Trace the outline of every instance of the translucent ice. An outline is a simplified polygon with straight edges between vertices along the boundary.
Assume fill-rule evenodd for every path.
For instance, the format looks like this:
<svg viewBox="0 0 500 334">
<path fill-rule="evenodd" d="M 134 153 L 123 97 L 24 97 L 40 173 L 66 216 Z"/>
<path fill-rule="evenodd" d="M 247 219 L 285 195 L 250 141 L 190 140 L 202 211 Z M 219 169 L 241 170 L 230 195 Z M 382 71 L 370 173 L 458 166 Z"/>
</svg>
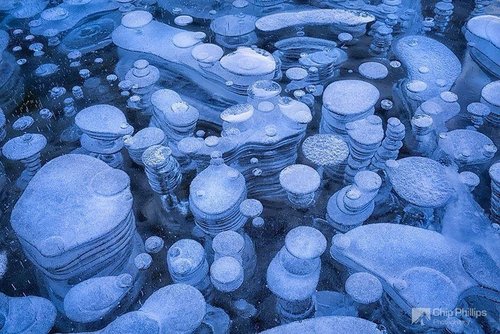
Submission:
<svg viewBox="0 0 500 334">
<path fill-rule="evenodd" d="M 493 298 L 498 295 L 498 252 L 492 253 L 477 245 L 463 244 L 433 231 L 402 225 L 388 224 L 373 224 L 356 228 L 343 235 L 338 234 L 333 238 L 331 252 L 333 257 L 353 270 L 368 270 L 381 279 L 384 290 L 390 297 L 392 303 L 396 303 L 406 314 L 408 318 L 411 314 L 411 308 L 420 307 L 439 308 L 443 310 L 453 310 L 466 294 L 486 294 Z M 435 326 L 444 326 L 445 322 L 438 321 Z M 473 265 L 475 270 L 471 270 Z"/>
<path fill-rule="evenodd" d="M 500 40 L 498 36 L 500 36 L 500 17 L 493 15 L 482 15 L 471 18 L 464 27 L 464 33 L 465 37 L 469 43 L 468 45 L 470 52 L 474 59 L 485 69 L 496 76 L 497 78 L 500 77 Z"/>
<path fill-rule="evenodd" d="M 68 154 L 57 158 L 47 163 L 33 178 L 14 208 L 11 218 L 12 226 L 22 244 L 26 255 L 40 272 L 40 279 L 51 291 L 51 299 L 56 301 L 56 306 L 63 312 L 61 302 L 68 291 L 82 278 L 120 274 L 134 266 L 126 260 L 132 258 L 141 247 L 142 242 L 138 241 L 135 230 L 135 218 L 132 212 L 132 198 L 129 187 L 130 179 L 124 172 L 110 167 L 100 160 L 84 155 Z"/>
<path fill-rule="evenodd" d="M 131 275 L 127 274 L 117 276 L 111 276 L 92 278 L 84 281 L 78 284 L 68 291 L 64 299 L 64 310 L 67 317 L 75 321 L 82 323 L 96 321 L 108 315 L 113 309 L 117 307 L 121 300 L 130 289 L 134 283 Z"/>
<path fill-rule="evenodd" d="M 15 333 L 38 334 L 48 334 L 55 322 L 57 313 L 54 305 L 44 298 L 34 296 L 20 297 L 9 297 L 0 292 L 0 315 L 2 319 L 1 327 L 2 333 Z"/>
</svg>

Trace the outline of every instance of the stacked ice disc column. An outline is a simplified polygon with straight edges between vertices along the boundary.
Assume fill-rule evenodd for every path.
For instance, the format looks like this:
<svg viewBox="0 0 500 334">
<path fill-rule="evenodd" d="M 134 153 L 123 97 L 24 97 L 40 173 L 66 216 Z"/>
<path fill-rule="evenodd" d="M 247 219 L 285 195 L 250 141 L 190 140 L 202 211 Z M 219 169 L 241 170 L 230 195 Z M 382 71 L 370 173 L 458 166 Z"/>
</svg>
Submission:
<svg viewBox="0 0 500 334">
<path fill-rule="evenodd" d="M 315 205 L 315 196 L 321 182 L 321 178 L 318 172 L 309 166 L 300 164 L 295 164 L 287 167 L 280 172 L 280 183 L 286 192 L 289 200 L 293 207 L 300 209 L 305 209 Z"/>
<path fill-rule="evenodd" d="M 227 164 L 232 166 L 241 172 L 247 181 L 248 193 L 252 197 L 274 201 L 286 200 L 286 195 L 279 183 L 279 174 L 282 169 L 296 162 L 298 146 L 304 136 L 308 124 L 312 119 L 311 111 L 307 105 L 287 97 L 279 97 L 281 88 L 278 83 L 268 80 L 260 80 L 251 85 L 248 92 L 248 103 L 235 105 L 224 110 L 220 116 L 223 121 L 223 129 L 221 137 L 211 136 L 204 139 L 191 137 L 182 139 L 178 145 L 179 150 L 193 159 L 196 163 L 199 170 L 207 166 L 212 153 L 216 151 L 221 152 Z"/>
<path fill-rule="evenodd" d="M 128 152 L 131 159 L 138 165 L 143 166 L 142 157 L 143 154 L 146 149 L 152 146 L 165 144 L 165 136 L 164 132 L 160 129 L 155 127 L 148 127 L 139 131 L 133 136 L 124 136 L 124 144 Z"/>
<path fill-rule="evenodd" d="M 433 154 L 437 146 L 437 138 L 436 133 L 434 130 L 433 118 L 431 116 L 424 114 L 419 114 L 412 117 L 411 122 L 412 131 L 411 136 L 408 136 L 406 142 L 406 146 L 411 153 L 415 155 L 429 156 Z"/>
<path fill-rule="evenodd" d="M 440 1 L 435 4 L 434 10 L 435 16 L 434 15 L 435 25 L 435 29 L 440 33 L 444 33 L 447 27 L 453 13 L 454 7 L 451 1 Z"/>
<path fill-rule="evenodd" d="M 254 276 L 256 265 L 256 261 L 255 246 L 250 236 L 241 229 L 238 232 L 234 231 L 225 231 L 218 234 L 214 237 L 212 244 L 212 248 L 214 251 L 214 259 L 216 260 L 219 258 L 227 256 L 233 257 L 240 262 L 244 270 L 245 281 L 250 281 Z M 256 201 L 254 200 L 246 200 L 249 201 Z"/>
<path fill-rule="evenodd" d="M 384 24 L 383 24 L 377 28 L 374 35 L 372 42 L 370 45 L 369 51 L 370 55 L 374 56 L 383 57 L 387 57 L 393 39 L 392 35 L 393 31 L 391 28 Z"/>
<path fill-rule="evenodd" d="M 335 134 L 343 136 L 347 136 L 347 132 L 345 127 L 347 123 L 364 118 L 374 113 L 374 107 L 380 96 L 378 89 L 371 84 L 360 80 L 341 80 L 334 82 L 327 86 L 323 94 L 322 116 L 320 126 L 320 133 Z"/>
<path fill-rule="evenodd" d="M 437 133 L 444 131 L 447 131 L 446 122 L 455 116 L 460 112 L 460 106 L 458 102 L 458 96 L 454 93 L 449 91 L 445 91 L 440 93 L 440 95 L 427 100 L 420 105 L 415 112 L 415 115 L 424 114 L 428 115 L 433 118 L 433 123 Z"/>
<path fill-rule="evenodd" d="M 486 104 L 490 108 L 491 112 L 487 117 L 487 121 L 490 122 L 493 126 L 498 127 L 500 124 L 500 94 L 498 93 L 500 89 L 500 80 L 497 80 L 490 83 L 483 87 L 481 94 L 481 102 Z"/>
<path fill-rule="evenodd" d="M 145 150 L 142 156 L 142 160 L 145 167 L 145 172 L 149 183 L 154 192 L 158 193 L 162 198 L 162 202 L 165 210 L 169 211 L 174 208 L 178 207 L 179 201 L 174 191 L 180 184 L 182 180 L 182 175 L 180 170 L 180 166 L 176 159 L 172 155 L 172 151 L 167 147 L 160 145 L 154 145 Z"/>
<path fill-rule="evenodd" d="M 26 133 L 24 135 L 10 139 L 2 148 L 2 153 L 8 160 L 19 161 L 23 163 L 25 167 L 21 175 L 16 182 L 16 186 L 20 189 L 24 189 L 33 177 L 41 167 L 40 153 L 45 147 L 47 143 L 47 139 L 41 134 L 34 134 Z"/>
<path fill-rule="evenodd" d="M 235 290 L 244 283 L 247 287 L 246 291 L 238 292 L 238 296 L 241 297 L 248 295 L 249 283 L 251 285 L 256 266 L 256 262 L 255 247 L 250 237 L 241 229 L 239 232 L 231 231 L 225 231 L 218 234 L 214 237 L 212 244 L 212 248 L 214 252 L 214 263 L 211 269 L 211 280 L 220 287 L 216 286 L 219 291 L 230 292 L 229 290 Z M 232 274 L 229 273 L 225 274 L 223 264 L 225 263 L 233 267 Z M 228 257 L 236 260 L 239 266 L 234 263 L 234 261 L 228 259 Z M 227 284 L 221 284 L 224 280 Z"/>
<path fill-rule="evenodd" d="M 121 168 L 123 164 L 123 157 L 120 151 L 124 147 L 123 136 L 133 134 L 133 127 L 127 123 L 125 116 L 122 111 L 115 107 L 110 105 L 101 104 L 88 107 L 80 111 L 75 118 L 75 124 L 80 128 L 83 133 L 80 140 L 83 149 L 90 155 L 98 158 L 102 160 L 112 167 L 117 168 Z"/>
<path fill-rule="evenodd" d="M 348 183 L 352 182 L 355 174 L 359 171 L 367 169 L 371 162 L 371 160 L 381 143 L 384 136 L 384 132 L 382 126 L 382 121 L 380 117 L 373 115 L 363 119 L 346 124 L 346 128 L 348 132 L 349 138 L 350 153 L 348 158 L 344 181 Z"/>
<path fill-rule="evenodd" d="M 162 89 L 154 92 L 151 97 L 151 102 L 153 106 L 153 116 L 151 120 L 151 126 L 155 126 L 163 130 L 168 140 L 168 145 L 172 150 L 173 154 L 183 167 L 187 164 L 186 157 L 178 150 L 177 143 L 184 138 L 193 136 L 195 127 L 200 115 L 198 110 L 184 101 L 176 92 L 166 89 Z"/>
<path fill-rule="evenodd" d="M 132 92 L 137 95 L 141 97 L 141 109 L 143 109 L 145 114 L 149 115 L 153 114 L 150 109 L 151 103 L 151 95 L 154 90 L 156 82 L 160 79 L 160 73 L 158 69 L 154 66 L 150 65 L 148 61 L 143 59 L 141 59 L 134 62 L 133 68 L 129 70 L 126 74 L 125 79 L 132 83 Z"/>
<path fill-rule="evenodd" d="M 321 267 L 321 261 L 320 257 L 326 249 L 327 241 L 321 232 L 311 227 L 305 226 L 300 226 L 293 229 L 286 235 L 285 244 L 273 259 L 270 264 L 267 270 L 267 283 L 269 288 L 277 297 L 277 310 L 282 322 L 286 323 L 311 317 L 314 313 L 314 303 L 312 297 L 318 284 Z"/>
<path fill-rule="evenodd" d="M 196 287 L 203 294 L 206 299 L 211 299 L 212 287 L 210 283 L 210 278 L 208 274 L 209 268 L 204 248 L 201 244 L 194 240 L 188 239 L 181 239 L 174 243 L 169 249 L 167 253 L 167 264 L 170 275 L 174 283 L 184 283 Z"/>
<path fill-rule="evenodd" d="M 489 174 L 491 178 L 491 206 L 490 211 L 492 219 L 495 223 L 500 223 L 500 161 L 491 166 L 489 170 Z"/>
<path fill-rule="evenodd" d="M 214 152 L 210 165 L 195 177 L 191 183 L 189 200 L 191 212 L 192 212 L 197 226 L 207 234 L 213 236 L 221 232 L 229 230 L 237 230 L 243 226 L 247 219 L 240 211 L 240 204 L 247 198 L 247 191 L 244 177 L 239 171 L 226 165 L 219 152 Z"/>
<path fill-rule="evenodd" d="M 46 293 L 62 313 L 62 304 L 64 297 L 70 288 L 81 281 L 93 277 L 118 275 L 125 272 L 137 275 L 133 260 L 143 247 L 142 242 L 136 232 L 134 215 L 132 211 L 132 195 L 130 191 L 130 180 L 127 174 L 120 170 L 112 168 L 100 160 L 86 155 L 67 154 L 50 161 L 35 175 L 14 207 L 11 218 L 11 224 L 20 241 L 27 258 L 32 262 L 37 270 L 41 286 L 46 287 Z"/>
<path fill-rule="evenodd" d="M 484 103 L 478 102 L 473 102 L 469 104 L 468 104 L 466 109 L 468 114 L 468 117 L 473 125 L 473 127 L 477 130 L 482 126 L 483 126 L 486 118 L 491 112 L 490 108 Z"/>
<path fill-rule="evenodd" d="M 334 50 L 325 50 L 302 54 L 299 60 L 300 65 L 308 70 L 308 76 L 305 80 L 312 84 L 322 83 L 332 79 L 339 74 L 341 65 L 347 60 L 347 55 L 344 51 L 337 48 L 332 49 Z"/>
<path fill-rule="evenodd" d="M 338 231 L 345 232 L 361 225 L 373 212 L 375 198 L 382 184 L 382 180 L 377 173 L 369 171 L 361 171 L 356 174 L 353 184 L 343 188 L 334 194 L 329 200 L 327 206 L 327 212 L 326 219 L 328 223 Z"/>
<path fill-rule="evenodd" d="M 403 146 L 403 140 L 405 136 L 405 127 L 399 119 L 393 117 L 388 120 L 385 134 L 385 138 L 372 159 L 371 166 L 375 169 L 383 169 L 385 166 L 385 161 L 392 159 L 397 159 L 399 153 L 399 149 Z"/>
</svg>

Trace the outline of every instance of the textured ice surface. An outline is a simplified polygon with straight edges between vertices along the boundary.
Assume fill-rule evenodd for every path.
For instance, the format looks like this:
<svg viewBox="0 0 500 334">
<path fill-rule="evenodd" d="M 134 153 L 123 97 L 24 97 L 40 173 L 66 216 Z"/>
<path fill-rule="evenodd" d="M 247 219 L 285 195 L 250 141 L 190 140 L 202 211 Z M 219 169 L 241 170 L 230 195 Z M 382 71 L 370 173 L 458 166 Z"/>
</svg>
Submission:
<svg viewBox="0 0 500 334">
<path fill-rule="evenodd" d="M 395 54 L 399 59 L 407 71 L 407 75 L 410 80 L 418 80 L 426 84 L 425 89 L 418 93 L 422 98 L 427 99 L 437 95 L 441 92 L 450 89 L 461 72 L 461 63 L 452 51 L 448 49 L 445 45 L 433 39 L 423 36 L 406 36 L 396 41 L 393 49 Z"/>
<path fill-rule="evenodd" d="M 372 108 L 380 97 L 380 94 L 377 88 L 371 84 L 360 80 L 343 80 L 341 81 L 337 81 L 326 87 L 326 88 L 323 94 L 323 106 L 332 112 L 337 114 L 349 116 L 350 115 L 360 114 Z"/>
<path fill-rule="evenodd" d="M 482 15 L 474 17 L 469 20 L 464 28 L 464 35 L 469 43 L 468 45 L 472 56 L 483 68 L 496 76 L 497 78 L 500 77 L 500 57 L 499 53 L 500 49 L 500 19 L 498 16 L 490 15 Z"/>
<path fill-rule="evenodd" d="M 24 333 L 29 334 L 48 333 L 54 324 L 57 313 L 55 307 L 47 300 L 43 298 L 34 296 L 16 297 L 9 297 L 0 292 L 0 306 L 1 304 L 0 314 L 2 318 L 2 332 L 9 333 Z"/>
<path fill-rule="evenodd" d="M 378 331 L 376 324 L 366 320 L 352 317 L 337 317 L 331 316 L 329 317 L 322 317 L 300 321 L 278 327 L 262 332 L 264 334 L 278 334 L 291 333 L 289 334 L 300 333 L 350 333 L 354 332 L 359 333 L 373 334 L 382 333 L 379 329 Z"/>
<path fill-rule="evenodd" d="M 360 12 L 337 9 L 327 9 L 323 10 L 316 10 L 292 12 L 286 12 L 274 14 L 258 19 L 255 24 L 258 29 L 265 32 L 270 32 L 281 29 L 298 25 L 331 25 L 352 27 L 359 26 L 363 26 L 371 22 L 375 19 L 372 15 L 364 12 Z"/>
<path fill-rule="evenodd" d="M 449 132 L 441 133 L 439 136 L 439 148 L 443 150 L 451 159 L 457 161 L 458 164 L 473 165 L 479 164 L 489 160 L 495 153 L 497 149 L 490 138 L 477 131 L 458 129 Z"/>
<path fill-rule="evenodd" d="M 128 215 L 132 200 L 129 190 L 129 177 L 123 172 L 109 167 L 104 163 L 94 158 L 81 155 L 65 155 L 46 164 L 41 171 L 37 173 L 17 204 L 11 218 L 13 227 L 21 238 L 37 249 L 40 254 L 48 257 L 60 255 L 110 232 Z M 93 212 L 91 216 L 84 214 L 86 212 Z M 71 204 L 77 202 L 78 206 Z"/>
<path fill-rule="evenodd" d="M 133 277 L 127 274 L 117 276 L 112 276 L 93 278 L 87 280 L 73 287 L 66 295 L 64 299 L 64 310 L 67 317 L 75 321 L 83 323 L 96 321 L 107 315 L 113 308 L 117 307 L 123 297 L 133 285 Z"/>
<path fill-rule="evenodd" d="M 343 235 L 335 236 L 332 242 L 331 255 L 337 260 L 355 270 L 367 270 L 383 280 L 384 290 L 407 314 L 411 314 L 411 307 L 432 307 L 452 310 L 466 293 L 481 288 L 493 291 L 487 292 L 498 296 L 498 254 L 489 253 L 479 246 L 472 246 L 455 241 L 435 232 L 408 226 L 389 224 L 374 224 L 359 227 Z M 480 275 L 476 275 L 468 263 L 473 256 L 477 256 L 484 264 Z"/>
<path fill-rule="evenodd" d="M 394 161 L 395 160 L 391 160 L 386 163 L 389 177 L 392 184 L 396 192 L 407 201 L 418 206 L 425 207 L 438 207 L 446 204 L 451 195 L 453 190 L 446 178 L 445 168 L 436 161 L 422 157 L 410 157 Z"/>
<path fill-rule="evenodd" d="M 291 333 L 464 333 L 486 334 L 499 332 L 499 280 L 500 167 L 499 157 L 500 95 L 498 39 L 500 5 L 497 1 L 361 0 L 0 0 L 0 333 L 174 334 Z"/>
</svg>

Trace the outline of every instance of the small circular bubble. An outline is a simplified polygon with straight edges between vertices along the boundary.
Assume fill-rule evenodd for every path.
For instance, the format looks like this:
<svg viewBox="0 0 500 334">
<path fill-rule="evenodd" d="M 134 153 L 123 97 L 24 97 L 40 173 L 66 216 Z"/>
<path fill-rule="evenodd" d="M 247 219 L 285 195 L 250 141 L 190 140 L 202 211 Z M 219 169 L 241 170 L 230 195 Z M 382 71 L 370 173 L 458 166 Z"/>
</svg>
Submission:
<svg viewBox="0 0 500 334">
<path fill-rule="evenodd" d="M 394 61 L 390 61 L 390 63 L 389 63 L 391 67 L 396 68 L 402 67 L 401 66 L 401 62 L 400 62 L 396 60 L 392 60 Z"/>
<path fill-rule="evenodd" d="M 391 100 L 387 99 L 383 99 L 381 102 L 381 105 L 382 109 L 387 110 L 389 110 L 393 108 L 393 102 Z"/>
<path fill-rule="evenodd" d="M 232 2 L 232 5 L 236 8 L 244 8 L 248 6 L 249 4 L 249 2 L 245 0 L 236 0 Z"/>
<path fill-rule="evenodd" d="M 39 111 L 40 118 L 41 117 L 43 119 L 51 119 L 54 115 L 49 109 L 45 108 L 44 108 Z"/>
<path fill-rule="evenodd" d="M 426 66 L 422 66 L 418 68 L 418 71 L 423 74 L 425 74 L 429 72 L 431 70 Z"/>
<path fill-rule="evenodd" d="M 75 60 L 81 58 L 82 55 L 80 51 L 76 50 L 74 50 L 72 51 L 67 54 L 67 58 L 70 60 Z"/>
<path fill-rule="evenodd" d="M 345 32 L 343 32 L 338 35 L 338 40 L 343 43 L 345 43 L 349 42 L 353 40 L 353 36 L 349 33 Z"/>
<path fill-rule="evenodd" d="M 306 94 L 303 90 L 295 90 L 293 93 L 294 97 L 298 99 L 302 97 Z"/>
<path fill-rule="evenodd" d="M 90 70 L 86 69 L 81 69 L 79 72 L 79 74 L 82 78 L 86 79 L 90 77 Z"/>
<path fill-rule="evenodd" d="M 32 126 L 34 123 L 34 119 L 30 116 L 22 116 L 15 121 L 12 126 L 14 130 L 21 131 L 25 130 Z"/>
<path fill-rule="evenodd" d="M 107 76 L 106 79 L 109 83 L 112 83 L 118 80 L 118 78 L 115 74 L 111 74 Z"/>
<path fill-rule="evenodd" d="M 194 18 L 188 15 L 179 15 L 181 16 L 177 16 L 174 20 L 174 23 L 179 26 L 186 26 L 192 23 Z"/>
</svg>

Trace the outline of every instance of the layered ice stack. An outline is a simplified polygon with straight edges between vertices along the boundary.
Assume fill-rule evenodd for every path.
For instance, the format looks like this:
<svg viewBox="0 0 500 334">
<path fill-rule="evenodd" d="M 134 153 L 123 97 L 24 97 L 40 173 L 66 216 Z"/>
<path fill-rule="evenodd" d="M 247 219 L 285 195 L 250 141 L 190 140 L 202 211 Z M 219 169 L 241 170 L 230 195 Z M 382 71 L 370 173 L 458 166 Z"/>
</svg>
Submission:
<svg viewBox="0 0 500 334">
<path fill-rule="evenodd" d="M 207 234 L 213 236 L 221 232 L 229 230 L 237 230 L 243 226 L 247 219 L 240 211 L 240 205 L 247 197 L 247 192 L 244 178 L 239 171 L 226 165 L 220 154 L 216 152 L 212 155 L 212 159 L 210 165 L 195 177 L 190 186 L 190 191 L 189 204 L 197 225 Z"/>
<path fill-rule="evenodd" d="M 347 166 L 345 172 L 345 182 L 351 182 L 358 171 L 365 170 L 369 166 L 374 155 L 381 144 L 384 134 L 381 117 L 372 115 L 358 121 L 347 123 L 346 128 L 348 132 L 349 138 L 350 153 L 347 162 Z"/>
<path fill-rule="evenodd" d="M 162 79 L 169 78 L 176 80 L 187 80 L 196 83 L 213 102 L 210 106 L 200 100 L 200 94 L 191 96 L 197 107 L 218 110 L 223 109 L 233 104 L 243 102 L 248 87 L 258 79 L 274 79 L 279 71 L 279 65 L 275 58 L 268 51 L 255 47 L 242 46 L 230 53 L 225 54 L 222 48 L 215 44 L 202 42 L 207 36 L 204 32 L 182 30 L 154 20 L 150 13 L 143 11 L 133 11 L 124 15 L 119 27 L 113 33 L 113 42 L 126 54 L 131 51 L 141 53 L 141 57 L 152 60 L 154 55 L 163 59 L 153 63 L 159 68 Z M 153 39 L 157 43 L 150 43 Z"/>
<path fill-rule="evenodd" d="M 371 84 L 360 80 L 342 80 L 334 82 L 327 86 L 324 92 L 323 97 L 322 115 L 320 127 L 320 133 L 335 134 L 346 136 L 347 132 L 345 126 L 346 124 L 366 117 L 373 114 L 375 110 L 374 106 L 377 102 L 380 96 L 378 89 Z"/>
<path fill-rule="evenodd" d="M 375 199 L 383 182 L 377 173 L 370 171 L 360 171 L 354 176 L 353 184 L 345 187 L 336 192 L 328 201 L 326 219 L 329 224 L 338 231 L 345 232 L 361 225 L 368 219 L 373 212 L 375 207 Z"/>
<path fill-rule="evenodd" d="M 500 77 L 500 17 L 493 15 L 482 15 L 471 18 L 464 27 L 464 35 L 468 42 L 469 51 L 475 61 L 487 71 L 493 74 L 497 77 Z"/>
<path fill-rule="evenodd" d="M 336 48 L 332 50 L 326 50 L 318 51 L 308 54 L 301 55 L 299 62 L 301 66 L 309 70 L 309 76 L 307 81 L 313 83 L 321 83 L 330 80 L 338 74 L 340 70 L 340 66 L 347 60 L 347 54 L 343 50 Z"/>
<path fill-rule="evenodd" d="M 153 92 L 156 84 L 160 78 L 160 73 L 158 69 L 154 66 L 150 65 L 148 61 L 143 59 L 138 59 L 140 60 L 135 61 L 132 68 L 125 74 L 125 79 L 132 83 L 132 92 L 142 98 L 140 106 L 145 109 L 145 113 L 149 115 L 151 114 L 150 105 L 151 107 L 151 95 Z"/>
<path fill-rule="evenodd" d="M 336 42 L 324 39 L 301 36 L 282 39 L 276 42 L 274 45 L 277 50 L 275 54 L 281 59 L 281 69 L 286 70 L 297 65 L 302 55 L 308 55 L 327 50 L 334 50 L 337 46 Z M 340 66 L 339 62 L 338 66 Z"/>
<path fill-rule="evenodd" d="M 434 127 L 437 133 L 444 131 L 447 131 L 446 122 L 456 116 L 460 111 L 460 105 L 458 102 L 458 97 L 455 93 L 448 91 L 443 91 L 439 95 L 427 100 L 420 105 L 415 112 L 415 115 L 424 114 L 431 116 L 433 120 Z"/>
<path fill-rule="evenodd" d="M 103 104 L 98 104 L 86 108 L 80 111 L 75 118 L 75 123 L 83 133 L 80 140 L 83 150 L 90 155 L 98 158 L 105 162 L 113 168 L 121 168 L 123 165 L 123 157 L 120 150 L 124 147 L 123 137 L 132 134 L 134 130 L 132 126 L 128 124 L 125 116 L 121 110 L 111 105 Z"/>
<path fill-rule="evenodd" d="M 152 146 L 157 145 L 163 145 L 166 141 L 164 132 L 160 129 L 156 127 L 148 127 L 139 131 L 133 136 L 129 135 L 124 137 L 124 144 L 128 152 L 131 159 L 137 164 L 143 166 L 142 155 L 146 149 Z"/>
<path fill-rule="evenodd" d="M 70 288 L 82 281 L 92 277 L 119 275 L 125 272 L 135 275 L 133 260 L 143 247 L 135 226 L 135 219 L 132 209 L 132 196 L 130 190 L 130 180 L 127 174 L 120 170 L 112 168 L 100 160 L 86 155 L 68 154 L 57 158 L 47 163 L 33 178 L 14 208 L 11 217 L 12 226 L 18 237 L 26 254 L 38 271 L 42 286 L 46 287 L 48 295 L 61 312 L 63 299 Z"/>
<path fill-rule="evenodd" d="M 398 118 L 390 117 L 387 122 L 387 126 L 385 134 L 385 138 L 372 159 L 371 166 L 374 169 L 384 169 L 385 161 L 398 158 L 399 151 L 403 145 L 403 140 L 405 136 L 405 127 Z"/>
<path fill-rule="evenodd" d="M 500 87 L 500 80 L 490 82 L 490 83 L 483 87 L 481 94 L 481 102 L 485 104 L 490 108 L 491 112 L 486 118 L 488 122 L 497 127 L 500 125 L 500 94 L 498 94 Z"/>
<path fill-rule="evenodd" d="M 273 79 L 275 75 L 275 71 L 277 67 L 276 61 L 270 53 L 262 49 L 246 47 L 241 47 L 233 52 L 222 57 L 219 63 L 222 70 L 220 74 L 226 81 L 226 85 L 227 89 L 241 95 L 245 95 L 250 85 L 258 79 Z"/>
<path fill-rule="evenodd" d="M 191 137 L 183 139 L 179 142 L 178 147 L 181 152 L 191 157 L 198 163 L 198 171 L 207 166 L 212 152 L 217 151 L 221 152 L 226 163 L 241 172 L 247 181 L 249 195 L 254 198 L 274 200 L 285 199 L 286 197 L 279 183 L 279 174 L 282 169 L 294 163 L 297 158 L 298 145 L 304 136 L 307 125 L 312 119 L 310 109 L 303 103 L 284 97 L 279 97 L 281 89 L 277 83 L 267 80 L 255 82 L 249 89 L 249 103 L 236 105 L 225 110 L 221 115 L 223 122 L 223 131 L 221 137 L 210 136 L 204 139 Z"/>
<path fill-rule="evenodd" d="M 153 106 L 153 115 L 149 124 L 159 128 L 164 132 L 165 136 L 168 141 L 168 146 L 172 151 L 173 155 L 183 167 L 187 165 L 186 157 L 178 150 L 177 143 L 184 138 L 193 136 L 196 125 L 200 115 L 198 109 L 188 104 L 174 91 L 167 89 L 161 89 L 154 92 L 151 97 L 151 102 Z"/>
</svg>

